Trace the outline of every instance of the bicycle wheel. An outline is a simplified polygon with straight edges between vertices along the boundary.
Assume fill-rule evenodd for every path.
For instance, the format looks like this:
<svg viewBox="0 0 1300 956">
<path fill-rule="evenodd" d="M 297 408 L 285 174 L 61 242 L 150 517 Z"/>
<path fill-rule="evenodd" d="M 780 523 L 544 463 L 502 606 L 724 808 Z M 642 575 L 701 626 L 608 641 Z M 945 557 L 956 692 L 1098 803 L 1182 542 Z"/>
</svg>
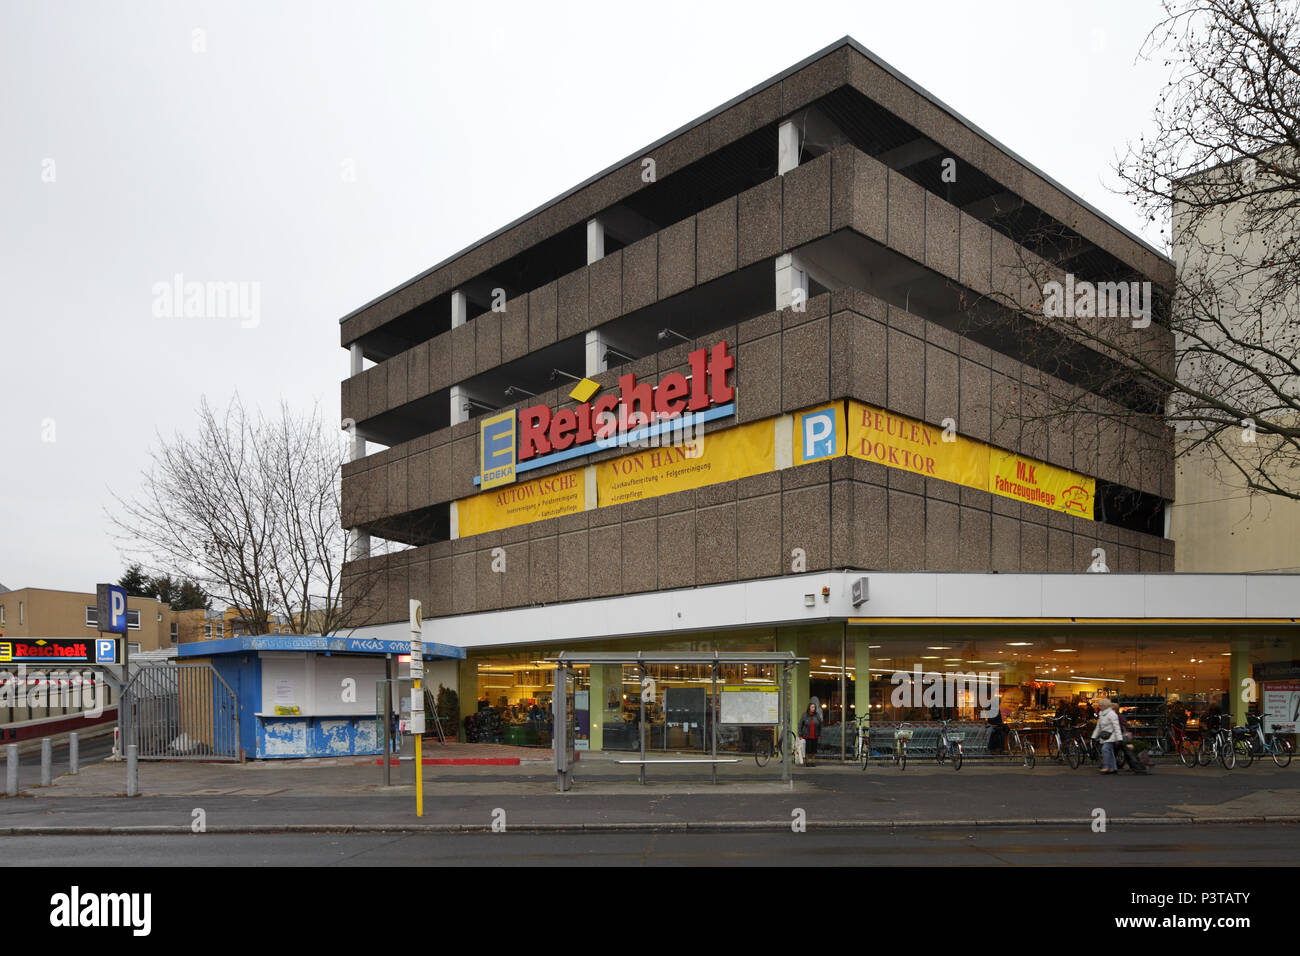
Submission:
<svg viewBox="0 0 1300 956">
<path fill-rule="evenodd" d="M 764 741 L 760 740 L 756 745 L 754 756 L 757 766 L 762 767 L 766 766 L 772 755 L 772 744 L 771 740 Z"/>
<path fill-rule="evenodd" d="M 1279 768 L 1288 766 L 1291 761 L 1292 755 L 1292 748 L 1290 742 L 1284 739 L 1275 736 L 1271 742 L 1270 749 L 1273 761 Z"/>
<path fill-rule="evenodd" d="M 1233 749 L 1238 760 L 1242 763 L 1243 767 L 1250 767 L 1254 759 L 1254 753 L 1250 741 L 1243 739 L 1237 739 L 1233 741 Z"/>
<path fill-rule="evenodd" d="M 1197 748 L 1197 752 L 1198 764 L 1203 767 L 1207 767 L 1215 758 L 1212 739 L 1202 737 L 1199 742 Z"/>
<path fill-rule="evenodd" d="M 962 766 L 964 756 L 961 743 L 957 742 L 954 749 L 951 754 L 954 771 L 955 770 L 959 771 Z"/>
<path fill-rule="evenodd" d="M 1060 743 L 1055 732 L 1048 733 L 1047 744 L 1047 751 L 1049 759 L 1060 760 L 1062 753 Z"/>
<path fill-rule="evenodd" d="M 907 751 L 906 740 L 899 740 L 899 760 L 900 770 L 905 770 L 907 761 Z"/>
<path fill-rule="evenodd" d="M 1071 769 L 1078 769 L 1082 760 L 1082 756 L 1077 741 L 1071 739 L 1066 742 L 1065 747 L 1065 759 Z"/>
<path fill-rule="evenodd" d="M 1235 768 L 1236 764 L 1236 753 L 1231 741 L 1226 735 L 1220 735 L 1215 744 L 1215 749 L 1217 758 L 1222 767 L 1227 770 L 1231 770 Z"/>
<path fill-rule="evenodd" d="M 1023 744 L 1022 753 L 1025 767 L 1029 769 L 1034 769 L 1036 762 L 1036 757 L 1035 750 L 1032 744 L 1027 742 Z"/>
<path fill-rule="evenodd" d="M 1194 741 L 1184 738 L 1179 742 L 1178 753 L 1180 761 L 1184 766 L 1191 767 L 1196 767 L 1199 762 L 1199 758 L 1198 749 Z"/>
<path fill-rule="evenodd" d="M 948 746 L 945 740 L 941 736 L 936 746 L 936 759 L 938 763 L 942 765 L 948 757 Z"/>
</svg>

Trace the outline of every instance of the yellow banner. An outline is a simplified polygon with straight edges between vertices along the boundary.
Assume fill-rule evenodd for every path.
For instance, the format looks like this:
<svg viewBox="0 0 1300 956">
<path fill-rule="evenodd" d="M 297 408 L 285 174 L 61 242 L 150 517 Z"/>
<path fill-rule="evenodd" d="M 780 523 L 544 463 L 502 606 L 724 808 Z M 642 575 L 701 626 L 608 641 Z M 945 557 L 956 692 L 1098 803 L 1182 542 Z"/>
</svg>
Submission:
<svg viewBox="0 0 1300 956">
<path fill-rule="evenodd" d="M 775 466 L 774 422 L 766 420 L 702 435 L 678 445 L 648 449 L 597 464 L 597 503 L 602 506 L 650 498 L 773 471 Z"/>
<path fill-rule="evenodd" d="M 580 512 L 585 509 L 586 487 L 585 469 L 581 467 L 544 478 L 513 484 L 458 501 L 458 531 L 460 538 Z"/>
<path fill-rule="evenodd" d="M 849 401 L 848 452 L 850 456 L 937 479 L 982 489 L 988 485 L 989 447 L 982 443 L 913 419 L 857 402 Z"/>
<path fill-rule="evenodd" d="M 1093 520 L 1095 485 L 1094 479 L 1031 459 L 996 449 L 990 449 L 990 470 L 988 490 L 1001 496 Z"/>
<path fill-rule="evenodd" d="M 1093 520 L 1095 481 L 1083 475 L 1002 450 L 932 425 L 854 401 L 848 401 L 848 455 L 917 474 L 991 492 L 1001 496 Z"/>
</svg>

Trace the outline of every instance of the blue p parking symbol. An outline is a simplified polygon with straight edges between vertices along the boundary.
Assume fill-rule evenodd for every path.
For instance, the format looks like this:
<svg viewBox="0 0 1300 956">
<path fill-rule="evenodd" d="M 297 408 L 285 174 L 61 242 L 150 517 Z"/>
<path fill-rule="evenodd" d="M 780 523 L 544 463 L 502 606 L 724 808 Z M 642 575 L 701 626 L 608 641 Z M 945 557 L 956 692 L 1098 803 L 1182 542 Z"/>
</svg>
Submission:
<svg viewBox="0 0 1300 956">
<path fill-rule="evenodd" d="M 113 639 L 97 639 L 96 644 L 96 653 L 95 658 L 97 663 L 116 663 L 116 641 Z"/>
<path fill-rule="evenodd" d="M 805 462 L 833 456 L 835 452 L 837 443 L 835 413 L 833 409 L 826 409 L 800 415 L 800 430 L 802 457 Z"/>
</svg>

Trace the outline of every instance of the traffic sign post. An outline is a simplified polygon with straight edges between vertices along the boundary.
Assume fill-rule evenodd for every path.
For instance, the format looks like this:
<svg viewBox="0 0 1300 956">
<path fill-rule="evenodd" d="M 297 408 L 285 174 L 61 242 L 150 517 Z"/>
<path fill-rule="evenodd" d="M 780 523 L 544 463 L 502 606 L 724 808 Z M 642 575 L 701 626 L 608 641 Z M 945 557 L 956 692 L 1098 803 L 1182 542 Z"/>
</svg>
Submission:
<svg viewBox="0 0 1300 956">
<path fill-rule="evenodd" d="M 415 599 L 410 599 L 411 659 L 411 673 L 413 680 L 410 712 L 412 729 L 415 734 L 415 762 L 416 807 L 417 817 L 423 817 L 422 760 L 422 739 L 424 727 L 424 705 L 422 685 L 423 669 L 422 646 L 422 603 Z"/>
<path fill-rule="evenodd" d="M 108 584 L 97 584 L 97 627 L 101 636 L 96 645 L 97 656 L 105 641 L 102 636 L 105 632 L 121 635 L 122 688 L 119 692 L 119 732 L 124 748 L 130 741 L 130 711 L 122 697 L 122 692 L 130 682 L 129 663 L 129 643 L 127 639 L 127 597 L 124 587 Z"/>
</svg>

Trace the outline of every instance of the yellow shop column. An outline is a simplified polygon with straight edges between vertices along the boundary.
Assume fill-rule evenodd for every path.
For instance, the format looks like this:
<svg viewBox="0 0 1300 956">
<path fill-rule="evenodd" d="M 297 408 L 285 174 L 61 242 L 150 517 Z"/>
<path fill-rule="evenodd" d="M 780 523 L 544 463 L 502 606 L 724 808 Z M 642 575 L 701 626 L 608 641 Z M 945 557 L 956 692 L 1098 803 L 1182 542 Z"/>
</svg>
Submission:
<svg viewBox="0 0 1300 956">
<path fill-rule="evenodd" d="M 477 712 L 479 695 L 477 662 L 465 659 L 458 662 L 458 687 L 459 713 L 455 730 L 456 739 L 463 742 L 465 738 L 464 733 L 464 717 Z"/>
<path fill-rule="evenodd" d="M 810 645 L 810 635 L 793 629 L 781 629 L 777 631 L 776 648 L 777 652 L 793 652 L 796 657 L 805 658 L 796 665 L 791 683 L 791 694 L 787 718 L 789 729 L 797 733 L 800 717 L 807 708 L 811 696 L 810 681 L 810 665 L 808 661 Z M 775 676 L 779 679 L 779 672 Z"/>
<path fill-rule="evenodd" d="M 622 665 L 592 665 L 589 671 L 590 749 L 594 751 L 603 750 L 603 737 L 606 724 L 621 720 Z M 610 706 L 611 694 L 615 706 Z"/>
<path fill-rule="evenodd" d="M 1232 722 L 1237 727 L 1245 726 L 1246 716 L 1250 706 L 1250 701 L 1242 698 L 1250 696 L 1245 693 L 1247 686 L 1245 681 L 1252 676 L 1250 653 L 1250 642 L 1246 640 L 1232 640 L 1231 645 L 1229 694 Z"/>
</svg>

